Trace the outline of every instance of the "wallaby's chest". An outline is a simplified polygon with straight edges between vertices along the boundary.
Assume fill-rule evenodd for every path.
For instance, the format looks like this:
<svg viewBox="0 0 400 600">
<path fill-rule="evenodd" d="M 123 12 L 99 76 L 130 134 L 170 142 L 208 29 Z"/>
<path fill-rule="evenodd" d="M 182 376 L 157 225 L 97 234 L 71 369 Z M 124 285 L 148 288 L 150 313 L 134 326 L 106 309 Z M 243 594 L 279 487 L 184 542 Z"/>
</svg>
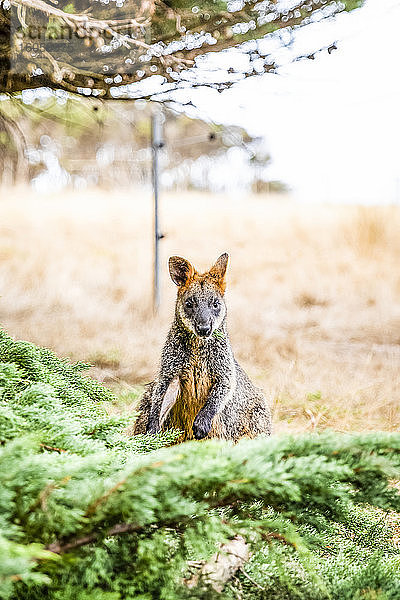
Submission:
<svg viewBox="0 0 400 600">
<path fill-rule="evenodd" d="M 208 397 L 212 384 L 212 376 L 210 372 L 209 364 L 206 356 L 200 352 L 194 352 L 190 357 L 179 379 L 179 391 L 176 401 L 169 414 L 164 427 L 183 430 L 185 432 L 180 441 L 194 439 L 192 428 L 195 417 L 204 405 Z"/>
</svg>

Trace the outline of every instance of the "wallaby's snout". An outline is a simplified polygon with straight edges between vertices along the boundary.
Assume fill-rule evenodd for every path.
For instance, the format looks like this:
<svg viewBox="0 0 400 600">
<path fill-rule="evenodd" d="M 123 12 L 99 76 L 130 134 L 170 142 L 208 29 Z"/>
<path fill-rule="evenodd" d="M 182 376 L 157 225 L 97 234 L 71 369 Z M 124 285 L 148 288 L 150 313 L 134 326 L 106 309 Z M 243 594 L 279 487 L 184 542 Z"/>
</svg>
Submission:
<svg viewBox="0 0 400 600">
<path fill-rule="evenodd" d="M 207 273 L 199 274 L 188 261 L 181 257 L 174 256 L 169 259 L 169 269 L 172 280 L 179 287 L 176 307 L 176 313 L 177 317 L 184 327 L 201 338 L 208 338 L 222 323 L 226 315 L 226 307 L 223 297 L 225 289 L 225 276 L 229 257 L 227 253 L 221 255 L 211 269 Z"/>
<path fill-rule="evenodd" d="M 212 325 L 211 323 L 208 323 L 204 324 L 198 324 L 196 327 L 196 331 L 200 337 L 208 337 L 211 335 L 212 331 Z"/>
<path fill-rule="evenodd" d="M 216 298 L 215 291 L 211 286 L 195 286 L 189 289 L 183 300 L 178 302 L 177 308 L 184 314 L 186 322 L 190 322 L 193 326 L 193 330 L 198 336 L 206 338 L 210 336 L 217 323 L 221 312 L 221 307 L 224 300 Z"/>
</svg>

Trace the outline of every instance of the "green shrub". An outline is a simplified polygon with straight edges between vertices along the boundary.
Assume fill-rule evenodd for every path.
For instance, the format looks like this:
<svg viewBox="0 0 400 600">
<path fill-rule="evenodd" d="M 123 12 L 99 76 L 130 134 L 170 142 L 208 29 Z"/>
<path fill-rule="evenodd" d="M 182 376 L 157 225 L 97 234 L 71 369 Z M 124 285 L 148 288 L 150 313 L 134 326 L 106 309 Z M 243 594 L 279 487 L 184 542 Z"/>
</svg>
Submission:
<svg viewBox="0 0 400 600">
<path fill-rule="evenodd" d="M 175 440 L 173 431 L 161 436 L 130 437 L 126 432 L 131 416 L 114 417 L 107 415 L 102 404 L 113 400 L 110 392 L 81 373 L 84 365 L 72 365 L 55 357 L 51 352 L 23 342 L 15 342 L 2 331 L 0 343 L 0 597 L 10 600 L 173 600 L 189 598 L 298 599 L 386 600 L 400 598 L 400 557 L 398 543 L 400 496 L 392 481 L 400 478 L 400 434 L 379 433 L 348 435 L 329 433 L 244 440 L 235 446 L 217 441 L 191 442 L 148 452 Z M 190 571 L 188 561 L 206 559 L 213 554 L 219 543 L 240 533 L 251 546 L 251 559 L 220 594 L 199 586 L 188 590 L 183 581 Z"/>
<path fill-rule="evenodd" d="M 80 362 L 73 364 L 64 359 L 59 359 L 50 350 L 22 341 L 16 341 L 0 329 L 0 442 L 4 442 L 25 433 L 35 434 L 44 447 L 57 448 L 82 455 L 113 449 L 122 461 L 133 453 L 141 453 L 159 448 L 175 441 L 177 437 L 173 432 L 156 436 L 145 436 L 129 437 L 124 431 L 134 422 L 135 414 L 116 416 L 107 414 L 105 404 L 117 401 L 112 392 L 89 377 L 81 374 L 91 366 Z"/>
</svg>

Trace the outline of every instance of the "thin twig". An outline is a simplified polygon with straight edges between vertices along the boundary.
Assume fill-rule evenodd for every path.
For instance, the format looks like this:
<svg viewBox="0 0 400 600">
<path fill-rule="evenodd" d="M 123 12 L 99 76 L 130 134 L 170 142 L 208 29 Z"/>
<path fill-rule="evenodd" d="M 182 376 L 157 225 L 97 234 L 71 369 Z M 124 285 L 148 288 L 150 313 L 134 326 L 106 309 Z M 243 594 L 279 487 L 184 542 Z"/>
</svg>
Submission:
<svg viewBox="0 0 400 600">
<path fill-rule="evenodd" d="M 92 533 L 63 544 L 61 542 L 57 541 L 47 546 L 45 550 L 58 554 L 63 554 L 69 551 L 88 544 L 96 540 L 100 534 L 100 533 Z M 135 524 L 121 523 L 115 525 L 105 533 L 105 537 L 108 537 L 142 530 L 145 527 Z"/>
<path fill-rule="evenodd" d="M 116 483 L 113 487 L 108 490 L 100 497 L 95 500 L 88 508 L 85 514 L 86 517 L 90 516 L 94 514 L 98 506 L 104 502 L 116 491 L 127 482 L 125 477 L 124 479 Z"/>
<path fill-rule="evenodd" d="M 51 446 L 41 443 L 39 445 L 44 448 L 48 450 L 56 451 L 62 453 L 67 452 L 66 450 L 56 447 Z"/>
<path fill-rule="evenodd" d="M 259 589 L 263 591 L 266 591 L 266 589 L 257 582 L 245 571 L 243 567 L 240 567 L 240 570 L 247 579 L 254 585 Z"/>
</svg>

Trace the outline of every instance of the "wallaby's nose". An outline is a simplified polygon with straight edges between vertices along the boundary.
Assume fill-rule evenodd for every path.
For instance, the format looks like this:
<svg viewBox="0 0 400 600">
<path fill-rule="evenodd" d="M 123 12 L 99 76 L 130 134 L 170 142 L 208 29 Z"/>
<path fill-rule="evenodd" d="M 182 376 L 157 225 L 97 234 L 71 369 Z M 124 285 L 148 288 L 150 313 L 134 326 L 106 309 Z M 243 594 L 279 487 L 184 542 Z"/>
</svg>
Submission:
<svg viewBox="0 0 400 600">
<path fill-rule="evenodd" d="M 199 336 L 204 337 L 208 337 L 211 333 L 211 329 L 212 331 L 211 325 L 207 324 L 200 324 L 196 326 L 196 331 Z"/>
</svg>

